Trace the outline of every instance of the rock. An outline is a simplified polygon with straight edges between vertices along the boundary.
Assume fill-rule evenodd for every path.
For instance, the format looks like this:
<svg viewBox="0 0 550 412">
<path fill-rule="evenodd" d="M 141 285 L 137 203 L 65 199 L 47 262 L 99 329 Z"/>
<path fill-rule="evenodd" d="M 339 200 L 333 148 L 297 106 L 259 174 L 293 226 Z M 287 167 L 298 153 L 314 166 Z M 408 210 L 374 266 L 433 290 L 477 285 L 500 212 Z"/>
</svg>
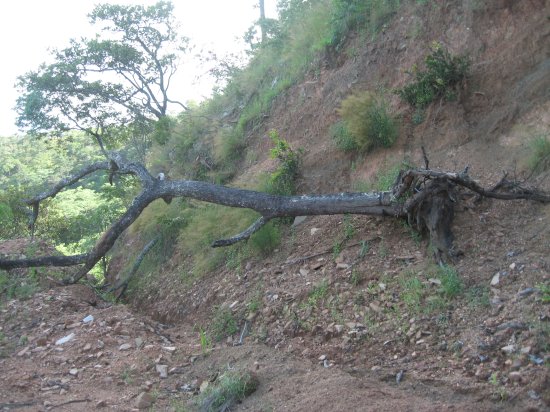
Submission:
<svg viewBox="0 0 550 412">
<path fill-rule="evenodd" d="M 138 350 L 139 349 L 142 347 L 143 343 L 143 339 L 141 337 L 137 337 L 136 339 L 135 337 L 134 343 L 135 341 L 135 346 Z"/>
<path fill-rule="evenodd" d="M 514 270 L 516 268 L 516 264 L 514 261 L 513 263 L 509 265 L 509 269 L 512 270 Z"/>
<path fill-rule="evenodd" d="M 502 352 L 510 354 L 516 351 L 516 345 L 512 344 L 505 346 L 501 348 L 501 350 Z"/>
<path fill-rule="evenodd" d="M 513 371 L 508 374 L 510 381 L 515 382 L 521 382 L 522 378 L 522 376 L 520 372 L 516 371 Z"/>
<path fill-rule="evenodd" d="M 436 278 L 432 278 L 428 279 L 428 282 L 435 285 L 440 286 L 441 284 L 441 280 Z"/>
<path fill-rule="evenodd" d="M 201 393 L 205 391 L 208 387 L 209 386 L 209 382 L 206 380 L 202 382 L 199 388 L 199 390 Z"/>
<path fill-rule="evenodd" d="M 138 396 L 136 400 L 136 407 L 139 409 L 146 409 L 152 406 L 153 402 L 153 398 L 149 393 L 145 392 L 141 392 Z"/>
<path fill-rule="evenodd" d="M 380 314 L 381 312 L 382 314 L 382 309 L 379 305 L 378 302 L 374 302 L 374 301 L 369 304 L 369 308 L 373 310 L 375 312 Z"/>
<path fill-rule="evenodd" d="M 404 376 L 404 370 L 400 370 L 396 375 L 396 383 L 398 383 L 399 384 L 402 380 Z"/>
<path fill-rule="evenodd" d="M 510 368 L 513 371 L 518 371 L 523 365 L 523 359 L 521 358 L 517 358 L 513 360 L 511 365 Z"/>
<path fill-rule="evenodd" d="M 26 347 L 17 353 L 17 356 L 20 357 L 21 357 L 28 353 L 29 349 L 29 346 Z"/>
<path fill-rule="evenodd" d="M 528 296 L 538 291 L 538 289 L 531 287 L 519 291 L 518 294 L 517 292 L 518 297 L 523 298 Z"/>
<path fill-rule="evenodd" d="M 75 335 L 76 334 L 72 333 L 59 339 L 55 342 L 55 345 L 62 345 L 74 339 Z"/>
<path fill-rule="evenodd" d="M 325 264 L 325 263 L 322 257 L 320 260 L 319 260 L 310 267 L 314 270 L 317 270 L 324 266 Z"/>
<path fill-rule="evenodd" d="M 490 284 L 491 286 L 495 286 L 499 284 L 500 280 L 500 272 L 497 272 L 492 278 Z"/>
<path fill-rule="evenodd" d="M 378 285 L 381 291 L 385 291 L 386 289 L 386 284 L 384 283 L 379 283 Z"/>
<path fill-rule="evenodd" d="M 520 352 L 523 354 L 529 354 L 531 350 L 531 346 L 525 346 L 520 349 Z"/>
<path fill-rule="evenodd" d="M 337 269 L 342 270 L 348 269 L 350 266 L 349 264 L 343 263 L 338 263 L 336 266 Z"/>
<path fill-rule="evenodd" d="M 327 356 L 325 355 L 321 355 L 318 359 L 319 361 L 323 361 L 327 359 Z"/>
<path fill-rule="evenodd" d="M 125 343 L 121 345 L 120 344 L 119 349 L 120 351 L 124 351 L 128 350 L 132 348 L 132 345 L 128 343 Z"/>
<path fill-rule="evenodd" d="M 321 229 L 317 228 L 311 228 L 310 231 L 311 236 L 313 236 Z"/>
<path fill-rule="evenodd" d="M 300 270 L 299 271 L 302 276 L 307 276 L 309 274 L 309 270 L 308 270 L 304 268 L 300 268 Z"/>
<path fill-rule="evenodd" d="M 85 352 L 90 350 L 91 348 L 91 344 L 89 343 L 85 343 L 87 344 L 83 347 L 82 351 Z"/>
<path fill-rule="evenodd" d="M 94 318 L 92 315 L 89 315 L 85 317 L 82 321 L 82 322 L 86 324 L 89 323 L 93 322 Z"/>
<path fill-rule="evenodd" d="M 168 366 L 166 365 L 161 365 L 157 364 L 156 366 L 156 370 L 159 374 L 161 379 L 164 379 L 168 377 Z"/>
<path fill-rule="evenodd" d="M 102 349 L 105 345 L 103 341 L 99 340 L 98 340 L 96 344 L 96 348 L 98 349 Z"/>
<path fill-rule="evenodd" d="M 293 222 L 292 227 L 295 227 L 299 225 L 304 222 L 307 218 L 307 216 L 296 216 Z"/>
<path fill-rule="evenodd" d="M 335 325 L 334 327 L 336 334 L 341 334 L 343 332 L 344 328 L 344 326 L 342 325 Z"/>
<path fill-rule="evenodd" d="M 77 377 L 79 372 L 80 371 L 76 368 L 73 368 L 69 370 L 69 374 L 72 376 Z"/>
<path fill-rule="evenodd" d="M 107 401 L 105 400 L 101 400 L 96 403 L 96 408 L 102 408 L 107 406 Z"/>
<path fill-rule="evenodd" d="M 174 353 L 176 351 L 176 347 L 172 346 L 163 346 L 162 349 L 170 353 Z"/>
</svg>

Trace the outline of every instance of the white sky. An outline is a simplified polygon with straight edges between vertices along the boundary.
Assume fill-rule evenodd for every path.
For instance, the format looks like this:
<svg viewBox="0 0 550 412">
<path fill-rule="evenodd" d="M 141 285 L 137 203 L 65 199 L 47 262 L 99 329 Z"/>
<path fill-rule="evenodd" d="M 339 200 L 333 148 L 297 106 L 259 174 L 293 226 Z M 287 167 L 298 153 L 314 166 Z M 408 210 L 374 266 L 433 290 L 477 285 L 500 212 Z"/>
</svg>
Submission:
<svg viewBox="0 0 550 412">
<path fill-rule="evenodd" d="M 90 37 L 96 32 L 88 22 L 87 15 L 95 5 L 101 3 L 150 5 L 157 2 L 150 0 L 1 0 L 0 6 L 0 137 L 16 134 L 14 106 L 17 98 L 17 93 L 14 86 L 18 76 L 36 68 L 49 57 L 48 49 L 66 47 L 70 38 Z M 181 34 L 190 38 L 192 44 L 214 50 L 220 55 L 242 47 L 242 43 L 238 40 L 250 26 L 259 17 L 258 0 L 173 0 L 176 18 L 181 24 Z M 194 84 L 194 78 L 204 70 L 183 64 L 179 78 L 175 79 L 171 89 L 171 97 L 180 101 L 199 100 L 201 96 L 208 95 L 213 85 L 204 83 Z M 275 18 L 275 0 L 266 0 L 266 16 Z"/>
</svg>

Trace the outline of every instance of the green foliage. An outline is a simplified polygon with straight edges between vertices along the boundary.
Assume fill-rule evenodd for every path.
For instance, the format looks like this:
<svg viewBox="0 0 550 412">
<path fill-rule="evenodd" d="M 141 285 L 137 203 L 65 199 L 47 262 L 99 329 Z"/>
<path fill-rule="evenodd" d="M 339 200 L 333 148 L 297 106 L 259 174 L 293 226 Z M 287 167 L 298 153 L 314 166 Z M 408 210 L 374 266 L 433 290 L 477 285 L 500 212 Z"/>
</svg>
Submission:
<svg viewBox="0 0 550 412">
<path fill-rule="evenodd" d="M 416 81 L 400 89 L 396 90 L 396 94 L 413 107 L 422 109 L 438 98 L 444 98 L 447 100 L 454 100 L 456 97 L 456 89 L 461 85 L 468 75 L 470 63 L 468 58 L 464 56 L 453 56 L 441 44 L 434 42 L 431 46 L 431 53 L 425 57 L 426 70 L 419 70 L 414 66 L 412 71 Z"/>
<path fill-rule="evenodd" d="M 310 292 L 309 291 L 308 297 L 307 304 L 313 307 L 317 306 L 319 302 L 325 298 L 328 294 L 328 283 L 326 279 L 323 279 L 318 285 L 314 286 Z"/>
<path fill-rule="evenodd" d="M 462 281 L 459 276 L 457 271 L 453 267 L 445 265 L 438 268 L 437 275 L 441 282 L 441 292 L 444 297 L 448 299 L 452 299 L 456 297 L 462 293 L 464 288 Z"/>
<path fill-rule="evenodd" d="M 212 347 L 212 341 L 208 334 L 203 330 L 205 329 L 200 328 L 199 331 L 199 335 L 201 350 L 204 355 L 206 355 L 211 351 Z"/>
<path fill-rule="evenodd" d="M 201 411 L 213 412 L 231 410 L 236 403 L 241 402 L 248 396 L 255 392 L 259 384 L 257 378 L 248 371 L 229 370 L 221 375 L 216 382 L 208 386 L 206 390 L 200 394 L 196 402 Z"/>
<path fill-rule="evenodd" d="M 215 341 L 219 341 L 238 332 L 237 322 L 233 314 L 229 308 L 218 308 L 215 312 L 212 320 L 211 329 L 211 333 Z"/>
<path fill-rule="evenodd" d="M 0 270 L 0 302 L 6 300 L 17 299 L 24 300 L 28 299 L 38 291 L 39 287 L 36 277 L 21 275 L 10 275 L 7 271 Z"/>
<path fill-rule="evenodd" d="M 351 152 L 355 151 L 359 148 L 357 143 L 352 134 L 351 134 L 343 121 L 339 121 L 332 125 L 330 129 L 330 134 L 337 148 L 343 151 Z"/>
<path fill-rule="evenodd" d="M 171 100 L 168 91 L 170 79 L 176 70 L 180 55 L 186 50 L 188 40 L 177 35 L 172 2 L 160 1 L 152 6 L 102 4 L 95 7 L 89 15 L 91 23 L 98 25 L 99 33 L 92 39 L 71 40 L 70 45 L 64 49 L 52 51 L 53 63 L 41 65 L 37 70 L 19 77 L 20 97 L 17 101 L 18 125 L 36 134 L 58 133 L 69 130 L 84 130 L 91 136 L 109 137 L 111 129 L 126 125 L 146 124 L 148 119 L 160 119 L 166 115 Z"/>
<path fill-rule="evenodd" d="M 376 96 L 369 92 L 354 93 L 342 101 L 339 113 L 342 117 L 345 126 L 354 139 L 359 151 L 365 152 L 378 147 L 391 147 L 395 141 L 398 135 L 398 122 L 389 114 L 387 105 L 384 100 Z"/>
<path fill-rule="evenodd" d="M 529 161 L 529 165 L 532 171 L 536 173 L 539 173 L 550 169 L 550 135 L 540 135 L 533 138 L 530 143 L 531 153 L 532 151 Z"/>
<path fill-rule="evenodd" d="M 267 256 L 279 245 L 281 240 L 281 236 L 279 228 L 274 222 L 270 222 L 264 226 L 250 238 L 249 243 L 253 250 L 257 251 L 261 256 Z"/>
<path fill-rule="evenodd" d="M 473 286 L 466 291 L 466 297 L 470 305 L 476 307 L 476 306 L 483 307 L 490 307 L 490 289 L 486 286 Z"/>
<path fill-rule="evenodd" d="M 298 176 L 300 163 L 300 152 L 295 152 L 286 140 L 280 138 L 276 130 L 272 130 L 268 133 L 274 145 L 270 152 L 271 157 L 279 160 L 279 165 L 276 170 L 269 175 L 262 185 L 262 189 L 268 193 L 282 195 L 292 195 L 296 192 L 295 181 Z"/>
</svg>

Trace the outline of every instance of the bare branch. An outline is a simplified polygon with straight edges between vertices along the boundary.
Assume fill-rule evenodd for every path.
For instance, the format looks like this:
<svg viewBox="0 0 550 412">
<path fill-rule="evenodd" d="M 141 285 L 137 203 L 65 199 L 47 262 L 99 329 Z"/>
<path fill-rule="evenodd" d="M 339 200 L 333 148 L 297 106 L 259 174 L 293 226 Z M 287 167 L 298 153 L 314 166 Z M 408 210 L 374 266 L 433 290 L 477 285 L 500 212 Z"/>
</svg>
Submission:
<svg viewBox="0 0 550 412">
<path fill-rule="evenodd" d="M 219 247 L 223 247 L 231 245 L 250 238 L 250 236 L 262 228 L 264 225 L 268 223 L 270 219 L 268 219 L 261 217 L 255 221 L 251 226 L 244 231 L 230 238 L 226 239 L 222 239 L 214 241 L 210 246 L 214 248 Z"/>
</svg>

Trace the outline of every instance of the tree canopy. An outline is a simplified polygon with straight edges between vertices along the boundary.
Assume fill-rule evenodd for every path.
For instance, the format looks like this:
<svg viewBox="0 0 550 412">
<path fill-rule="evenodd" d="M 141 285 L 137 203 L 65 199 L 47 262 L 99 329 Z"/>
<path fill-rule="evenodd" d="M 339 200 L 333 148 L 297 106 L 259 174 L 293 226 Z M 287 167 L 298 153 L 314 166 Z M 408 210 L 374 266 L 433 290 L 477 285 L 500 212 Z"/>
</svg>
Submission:
<svg viewBox="0 0 550 412">
<path fill-rule="evenodd" d="M 102 30 L 92 39 L 71 40 L 68 48 L 52 51 L 53 63 L 43 64 L 36 70 L 19 77 L 18 82 L 20 93 L 16 106 L 18 117 L 17 123 L 19 127 L 35 134 L 60 133 L 69 130 L 81 130 L 98 138 L 123 125 L 137 124 L 146 125 L 167 115 L 170 106 L 175 105 L 185 109 L 185 104 L 171 98 L 169 94 L 172 79 L 177 70 L 181 57 L 188 49 L 188 39 L 178 35 L 178 27 L 173 15 L 173 3 L 166 1 L 160 1 L 149 7 L 135 5 L 97 5 L 89 15 L 90 22 Z"/>
</svg>

